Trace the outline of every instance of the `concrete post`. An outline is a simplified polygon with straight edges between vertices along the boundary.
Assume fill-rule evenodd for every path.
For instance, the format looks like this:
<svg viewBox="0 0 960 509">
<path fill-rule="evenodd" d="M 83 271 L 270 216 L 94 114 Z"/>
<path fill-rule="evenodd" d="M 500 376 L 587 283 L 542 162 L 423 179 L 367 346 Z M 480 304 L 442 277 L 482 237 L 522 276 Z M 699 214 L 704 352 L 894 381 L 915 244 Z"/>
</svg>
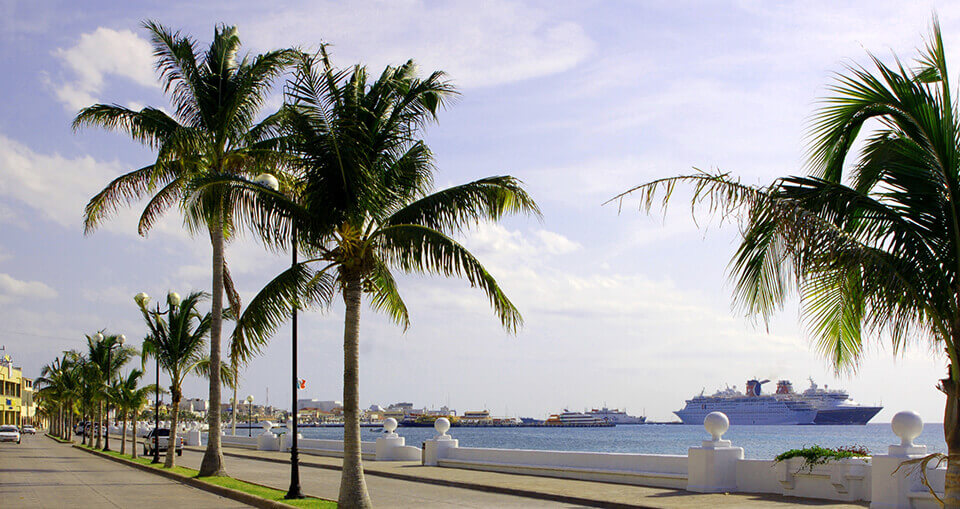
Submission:
<svg viewBox="0 0 960 509">
<path fill-rule="evenodd" d="M 394 453 L 397 448 L 405 446 L 405 438 L 398 435 L 395 431 L 398 424 L 394 418 L 387 418 L 383 424 L 383 428 L 386 433 L 381 437 L 377 438 L 376 443 L 376 450 L 375 459 L 378 461 L 389 461 L 395 459 Z"/>
<path fill-rule="evenodd" d="M 425 441 L 425 448 L 423 460 L 423 465 L 430 466 L 437 466 L 439 459 L 443 458 L 447 449 L 459 447 L 459 441 L 449 436 L 446 432 L 450 426 L 449 420 L 445 418 L 440 418 L 435 421 L 435 430 L 439 433 L 432 439 Z"/>
<path fill-rule="evenodd" d="M 270 421 L 265 421 L 262 423 L 263 433 L 257 436 L 257 450 L 276 451 L 280 450 L 279 437 L 270 431 L 273 425 Z"/>
<path fill-rule="evenodd" d="M 919 491 L 926 492 L 926 488 L 922 486 L 919 471 L 909 466 L 897 469 L 905 461 L 927 455 L 926 445 L 914 445 L 913 440 L 922 433 L 923 423 L 919 415 L 911 411 L 901 411 L 894 416 L 890 424 L 894 432 L 901 440 L 901 444 L 888 446 L 888 455 L 876 455 L 872 457 L 871 501 L 870 507 L 876 509 L 911 509 L 909 493 Z"/>
<path fill-rule="evenodd" d="M 740 447 L 732 447 L 730 441 L 721 438 L 729 427 L 729 421 L 726 415 L 720 412 L 712 412 L 704 419 L 704 427 L 712 435 L 712 439 L 703 442 L 701 447 L 691 447 L 688 451 L 688 479 L 687 490 L 697 492 L 720 492 L 735 491 L 737 487 L 736 480 L 736 462 L 744 457 L 744 450 Z"/>
</svg>

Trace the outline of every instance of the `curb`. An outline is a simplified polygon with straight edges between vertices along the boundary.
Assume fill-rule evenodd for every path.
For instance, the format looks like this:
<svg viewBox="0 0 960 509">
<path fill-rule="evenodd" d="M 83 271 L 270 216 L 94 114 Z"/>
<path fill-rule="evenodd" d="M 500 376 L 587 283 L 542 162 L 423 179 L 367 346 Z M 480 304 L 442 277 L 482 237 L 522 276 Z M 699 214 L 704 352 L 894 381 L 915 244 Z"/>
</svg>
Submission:
<svg viewBox="0 0 960 509">
<path fill-rule="evenodd" d="M 195 478 L 183 476 L 175 473 L 133 462 L 74 444 L 74 448 L 85 451 L 91 454 L 147 472 L 153 473 L 195 488 L 256 507 L 263 509 L 288 509 L 294 506 L 266 499 L 237 490 L 204 482 Z"/>
<path fill-rule="evenodd" d="M 592 507 L 612 509 L 653 509 L 653 506 L 604 501 L 537 491 L 465 482 L 436 479 L 364 469 L 364 474 L 368 475 L 400 480 L 493 493 Z M 289 461 L 270 458 L 258 457 L 224 451 L 221 453 L 226 456 L 283 464 L 289 464 Z M 331 470 L 342 470 L 342 468 L 334 465 L 323 464 L 300 461 L 301 466 Z"/>
</svg>

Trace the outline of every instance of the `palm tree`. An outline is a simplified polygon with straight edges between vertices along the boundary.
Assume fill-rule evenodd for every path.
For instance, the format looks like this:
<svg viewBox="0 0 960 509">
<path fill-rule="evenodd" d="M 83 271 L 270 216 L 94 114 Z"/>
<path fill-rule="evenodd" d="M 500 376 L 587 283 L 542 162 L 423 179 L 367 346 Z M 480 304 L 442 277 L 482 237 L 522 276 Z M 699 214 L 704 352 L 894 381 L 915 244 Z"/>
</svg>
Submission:
<svg viewBox="0 0 960 509">
<path fill-rule="evenodd" d="M 171 97 L 175 110 L 172 117 L 160 109 L 149 107 L 136 111 L 117 105 L 96 104 L 82 110 L 73 121 L 74 129 L 92 125 L 127 133 L 135 140 L 158 150 L 155 163 L 119 176 L 89 201 L 85 213 L 85 230 L 90 233 L 121 206 L 152 195 L 140 217 L 139 232 L 144 236 L 165 211 L 182 200 L 184 191 L 192 180 L 205 175 L 258 173 L 276 157 L 275 144 L 264 137 L 270 132 L 254 122 L 275 80 L 295 55 L 292 50 L 273 51 L 252 57 L 239 57 L 240 41 L 236 27 L 221 25 L 216 27 L 209 49 L 202 53 L 192 38 L 170 30 L 157 22 L 149 21 L 143 24 L 150 33 L 161 81 Z M 213 371 L 209 391 L 209 403 L 216 408 L 221 400 L 220 376 L 222 315 L 224 286 L 235 312 L 239 315 L 239 299 L 226 269 L 224 247 L 234 230 L 230 220 L 233 204 L 212 196 L 206 209 L 193 211 L 195 221 L 187 221 L 192 231 L 207 230 L 212 246 L 212 313 L 210 329 L 210 356 Z M 224 469 L 219 434 L 220 412 L 210 412 L 208 421 L 211 432 L 200 470 L 200 475 L 224 475 Z"/>
<path fill-rule="evenodd" d="M 109 433 L 109 422 L 104 433 L 100 433 L 104 417 L 104 406 L 106 406 L 107 421 L 109 421 L 109 407 L 110 401 L 108 388 L 112 381 L 119 373 L 122 367 L 136 351 L 131 348 L 122 346 L 122 335 L 103 335 L 102 331 L 92 336 L 87 335 L 88 349 L 86 356 L 88 368 L 87 383 L 94 388 L 94 400 L 96 404 L 97 412 L 96 427 L 94 431 L 96 438 L 96 448 L 101 448 L 101 436 Z"/>
<path fill-rule="evenodd" d="M 164 465 L 168 469 L 174 466 L 175 446 L 177 441 L 179 408 L 182 396 L 182 385 L 187 376 L 191 374 L 209 377 L 210 369 L 209 359 L 203 356 L 206 338 L 210 331 L 212 313 L 201 315 L 196 309 L 200 301 L 208 296 L 201 292 L 193 292 L 180 302 L 169 314 L 169 324 L 164 318 L 163 313 L 149 311 L 141 305 L 141 311 L 150 331 L 143 344 L 142 357 L 144 365 L 149 357 L 157 357 L 160 367 L 170 376 L 171 410 L 169 445 Z M 228 381 L 233 378 L 228 366 L 220 365 L 219 375 Z M 211 429 L 208 435 L 216 434 L 215 430 Z"/>
<path fill-rule="evenodd" d="M 820 353 L 829 360 L 836 371 L 855 370 L 870 336 L 890 338 L 895 355 L 913 340 L 929 341 L 932 351 L 946 351 L 950 363 L 938 387 L 946 396 L 944 432 L 948 452 L 944 507 L 960 508 L 960 361 L 960 117 L 950 84 L 939 23 L 934 17 L 931 36 L 912 70 L 899 63 L 891 67 L 872 56 L 875 71 L 853 66 L 831 88 L 832 94 L 814 119 L 809 176 L 786 176 L 765 187 L 744 186 L 727 175 L 689 175 L 651 182 L 627 192 L 640 192 L 647 209 L 659 193 L 667 200 L 676 183 L 695 182 L 695 201 L 705 201 L 725 213 L 741 212 L 743 239 L 731 263 L 731 278 L 735 283 L 734 300 L 749 313 L 769 318 L 795 289 L 799 294 L 803 317 Z M 864 145 L 849 165 L 851 148 L 860 139 Z M 868 121 L 879 121 L 869 134 L 860 132 Z"/>
<path fill-rule="evenodd" d="M 42 367 L 40 377 L 35 381 L 38 387 L 37 394 L 40 400 L 49 413 L 51 425 L 50 433 L 64 439 L 70 439 L 72 427 L 72 419 L 75 409 L 75 402 L 80 393 L 80 370 L 70 354 L 65 354 L 56 358 L 49 364 Z"/>
<path fill-rule="evenodd" d="M 512 177 L 489 177 L 432 194 L 433 158 L 418 132 L 455 91 L 439 71 L 421 80 L 412 61 L 398 67 L 387 67 L 377 80 L 368 84 L 365 67 L 356 66 L 350 72 L 334 70 L 323 49 L 319 56 L 301 55 L 296 79 L 288 87 L 289 106 L 283 111 L 290 151 L 296 156 L 293 180 L 281 175 L 286 187 L 281 193 L 240 178 L 219 178 L 205 184 L 224 187 L 223 191 L 268 242 L 289 247 L 294 237 L 310 258 L 275 277 L 251 302 L 237 327 L 248 356 L 256 353 L 295 306 L 330 302 L 338 290 L 345 302 L 343 403 L 344 407 L 344 456 L 339 498 L 340 507 L 370 507 L 360 458 L 359 395 L 359 341 L 360 307 L 364 293 L 375 310 L 384 312 L 405 328 L 410 324 L 407 311 L 391 271 L 464 277 L 484 291 L 506 330 L 513 331 L 522 324 L 522 316 L 477 259 L 451 237 L 479 221 L 500 219 L 505 213 L 539 213 L 538 207 Z"/>
<path fill-rule="evenodd" d="M 137 369 L 133 369 L 124 377 L 118 377 L 111 386 L 111 393 L 123 423 L 121 447 L 121 454 L 125 454 L 127 426 L 131 413 L 133 418 L 132 456 L 136 458 L 136 434 L 138 415 L 149 401 L 149 396 L 155 388 L 152 384 L 148 386 L 137 388 L 143 377 L 144 371 Z"/>
</svg>

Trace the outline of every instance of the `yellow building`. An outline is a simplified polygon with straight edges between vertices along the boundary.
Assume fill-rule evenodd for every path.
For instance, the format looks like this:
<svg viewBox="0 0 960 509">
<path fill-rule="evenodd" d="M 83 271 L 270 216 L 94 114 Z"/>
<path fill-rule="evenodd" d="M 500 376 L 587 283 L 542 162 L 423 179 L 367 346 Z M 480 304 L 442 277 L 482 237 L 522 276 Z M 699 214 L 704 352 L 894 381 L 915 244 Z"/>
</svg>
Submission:
<svg viewBox="0 0 960 509">
<path fill-rule="evenodd" d="M 21 425 L 28 425 L 35 426 L 39 424 L 37 417 L 37 409 L 38 407 L 35 396 L 32 379 L 21 376 Z"/>
<path fill-rule="evenodd" d="M 21 368 L 15 368 L 10 361 L 9 356 L 5 356 L 0 364 L 0 424 L 11 424 L 19 426 L 21 422 L 22 405 L 21 400 L 23 380 Z"/>
</svg>

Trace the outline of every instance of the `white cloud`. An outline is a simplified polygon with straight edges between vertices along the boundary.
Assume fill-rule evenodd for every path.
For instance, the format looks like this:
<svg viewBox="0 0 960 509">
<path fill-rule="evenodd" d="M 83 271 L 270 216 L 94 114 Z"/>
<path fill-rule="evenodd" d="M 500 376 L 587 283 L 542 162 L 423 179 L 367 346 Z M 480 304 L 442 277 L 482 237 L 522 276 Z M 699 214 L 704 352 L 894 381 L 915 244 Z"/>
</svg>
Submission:
<svg viewBox="0 0 960 509">
<path fill-rule="evenodd" d="M 44 283 L 37 281 L 22 281 L 4 273 L 0 273 L 0 296 L 7 297 L 21 297 L 46 299 L 56 297 L 57 293 L 54 289 Z"/>
<path fill-rule="evenodd" d="M 54 53 L 72 73 L 75 77 L 54 86 L 56 95 L 68 110 L 75 111 L 99 101 L 98 94 L 103 90 L 107 76 L 118 76 L 145 87 L 156 87 L 157 83 L 153 68 L 153 58 L 150 43 L 130 30 L 115 30 L 99 26 L 94 32 L 82 34 L 76 45 L 65 49 L 57 49 Z"/>
<path fill-rule="evenodd" d="M 537 230 L 535 234 L 543 245 L 546 252 L 557 255 L 574 252 L 582 248 L 581 245 L 558 233 L 545 230 Z"/>
<path fill-rule="evenodd" d="M 462 87 L 483 87 L 515 82 L 568 70 L 585 60 L 595 46 L 580 25 L 570 20 L 556 19 L 549 11 L 507 1 L 429 3 L 421 1 L 389 2 L 324 2 L 312 4 L 313 8 L 271 12 L 243 24 L 244 30 L 251 30 L 253 43 L 264 48 L 282 47 L 295 42 L 309 46 L 325 42 L 332 43 L 334 62 L 344 65 L 359 61 L 369 64 L 375 74 L 384 65 L 402 63 L 413 57 L 426 73 L 442 68 Z"/>
<path fill-rule="evenodd" d="M 112 178 L 119 174 L 120 168 L 117 163 L 102 163 L 89 156 L 69 158 L 57 154 L 49 155 L 37 153 L 25 145 L 0 134 L 0 172 L 5 176 L 0 181 L 0 195 L 22 202 L 36 210 L 41 216 L 65 227 L 80 229 L 83 210 L 87 200 Z"/>
</svg>

